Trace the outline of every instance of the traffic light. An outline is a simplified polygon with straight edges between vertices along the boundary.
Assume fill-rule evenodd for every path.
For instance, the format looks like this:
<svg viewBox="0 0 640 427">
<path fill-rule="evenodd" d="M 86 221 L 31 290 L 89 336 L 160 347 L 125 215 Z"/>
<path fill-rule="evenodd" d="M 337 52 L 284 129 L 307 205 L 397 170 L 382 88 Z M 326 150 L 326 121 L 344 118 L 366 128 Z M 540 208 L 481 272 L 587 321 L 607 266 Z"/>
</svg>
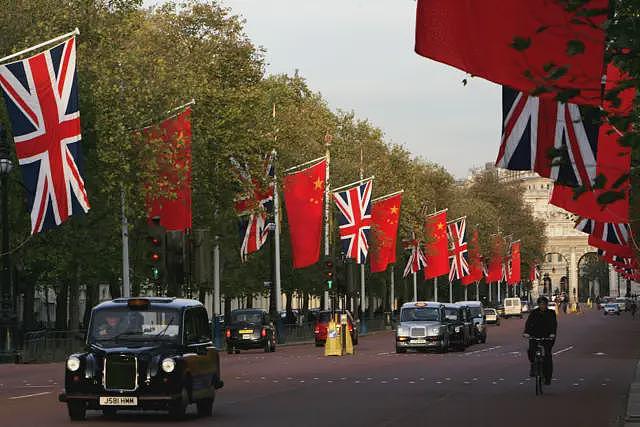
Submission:
<svg viewBox="0 0 640 427">
<path fill-rule="evenodd" d="M 163 280 L 165 270 L 166 254 L 166 231 L 160 224 L 160 217 L 154 217 L 148 227 L 148 236 L 147 238 L 149 246 L 148 261 L 150 265 L 150 272 L 151 280 L 159 286 Z"/>
<path fill-rule="evenodd" d="M 331 290 L 333 286 L 334 270 L 334 265 L 332 260 L 328 260 L 326 261 L 325 262 L 325 277 L 327 284 L 328 291 L 329 290 Z"/>
</svg>

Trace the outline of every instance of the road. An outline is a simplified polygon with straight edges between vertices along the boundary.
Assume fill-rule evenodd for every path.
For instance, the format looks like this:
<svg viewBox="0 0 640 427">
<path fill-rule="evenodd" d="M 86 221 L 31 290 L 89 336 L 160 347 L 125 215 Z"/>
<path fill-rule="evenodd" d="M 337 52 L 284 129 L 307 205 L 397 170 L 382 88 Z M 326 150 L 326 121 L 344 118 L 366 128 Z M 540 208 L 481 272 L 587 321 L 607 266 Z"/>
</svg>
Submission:
<svg viewBox="0 0 640 427">
<path fill-rule="evenodd" d="M 629 315 L 606 318 L 593 310 L 580 315 L 567 315 L 559 317 L 559 338 L 554 349 L 555 371 L 553 383 L 540 398 L 535 396 L 533 383 L 529 380 L 524 341 L 520 336 L 524 321 L 519 319 L 504 320 L 501 326 L 490 326 L 488 343 L 471 347 L 464 353 L 433 354 L 415 353 L 395 355 L 392 333 L 386 332 L 362 337 L 355 356 L 326 358 L 321 355 L 322 350 L 311 345 L 279 347 L 276 353 L 266 354 L 259 351 L 244 352 L 239 355 L 223 355 L 223 372 L 225 387 L 218 392 L 213 419 L 197 419 L 193 407 L 184 425 L 201 426 L 397 426 L 438 424 L 449 426 L 547 425 L 552 426 L 618 426 L 624 410 L 627 390 L 640 354 L 640 320 L 633 321 Z M 63 370 L 63 364 L 40 365 L 0 365 L 0 424 L 13 427 L 65 426 L 70 424 L 64 405 L 57 401 Z M 93 426 L 161 425 L 175 423 L 162 413 L 122 413 L 111 419 L 90 411 L 86 425 Z"/>
</svg>

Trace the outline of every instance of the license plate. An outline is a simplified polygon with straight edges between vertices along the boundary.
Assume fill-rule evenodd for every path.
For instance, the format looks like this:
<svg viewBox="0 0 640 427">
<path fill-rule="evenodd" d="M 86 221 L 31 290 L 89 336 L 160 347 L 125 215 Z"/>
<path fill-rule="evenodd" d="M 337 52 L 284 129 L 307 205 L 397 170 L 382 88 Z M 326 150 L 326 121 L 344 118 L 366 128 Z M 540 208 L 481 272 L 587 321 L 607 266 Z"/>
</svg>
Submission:
<svg viewBox="0 0 640 427">
<path fill-rule="evenodd" d="M 424 339 L 414 339 L 413 338 L 412 343 L 417 344 L 426 344 L 426 340 Z"/>
<path fill-rule="evenodd" d="M 137 397 L 113 396 L 101 396 L 99 399 L 99 404 L 102 406 L 135 406 L 138 404 Z"/>
<path fill-rule="evenodd" d="M 242 337 L 242 339 L 252 339 L 253 337 L 253 335 L 251 334 L 243 334 Z"/>
<path fill-rule="evenodd" d="M 252 334 L 253 332 L 253 330 L 251 329 L 242 329 L 244 330 L 239 330 L 239 333 L 242 334 Z"/>
</svg>

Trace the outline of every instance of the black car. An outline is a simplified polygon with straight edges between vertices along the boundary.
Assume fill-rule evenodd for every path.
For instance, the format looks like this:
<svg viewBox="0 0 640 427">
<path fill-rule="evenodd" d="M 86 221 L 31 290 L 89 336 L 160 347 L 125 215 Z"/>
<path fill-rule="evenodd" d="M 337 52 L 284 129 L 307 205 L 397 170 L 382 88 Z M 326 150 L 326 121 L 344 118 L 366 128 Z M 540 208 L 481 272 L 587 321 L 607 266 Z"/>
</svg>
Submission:
<svg viewBox="0 0 640 427">
<path fill-rule="evenodd" d="M 472 344 L 475 337 L 473 320 L 469 309 L 466 305 L 450 304 L 444 304 L 445 308 L 445 315 L 449 327 L 450 337 L 450 345 L 455 348 L 462 351 Z"/>
<path fill-rule="evenodd" d="M 263 348 L 265 352 L 274 352 L 276 349 L 276 330 L 266 311 L 259 309 L 238 309 L 231 312 L 229 321 L 227 324 L 225 333 L 227 350 L 229 354 L 235 353 L 238 354 L 240 350 L 257 349 Z"/>
<path fill-rule="evenodd" d="M 158 409 L 167 410 L 177 418 L 184 416 L 187 405 L 196 403 L 199 416 L 211 416 L 216 390 L 224 386 L 221 379 L 219 354 L 212 344 L 207 312 L 200 302 L 193 300 L 166 298 L 122 298 L 100 304 L 93 309 L 87 332 L 85 352 L 70 355 L 66 362 L 64 392 L 60 394 L 59 400 L 67 404 L 69 416 L 73 420 L 83 420 L 87 409 L 101 410 L 106 414 L 113 414 L 120 409 Z"/>
</svg>

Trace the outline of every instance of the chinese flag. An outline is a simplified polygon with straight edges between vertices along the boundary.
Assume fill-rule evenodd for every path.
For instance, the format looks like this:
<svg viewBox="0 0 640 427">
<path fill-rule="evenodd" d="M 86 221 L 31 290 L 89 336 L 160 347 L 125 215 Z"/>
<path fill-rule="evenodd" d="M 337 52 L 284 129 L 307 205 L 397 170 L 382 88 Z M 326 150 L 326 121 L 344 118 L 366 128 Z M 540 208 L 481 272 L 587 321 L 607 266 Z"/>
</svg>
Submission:
<svg viewBox="0 0 640 427">
<path fill-rule="evenodd" d="M 515 285 L 519 283 L 521 279 L 521 256 L 520 252 L 521 246 L 521 242 L 517 241 L 512 243 L 511 248 L 511 272 L 510 276 L 507 281 L 508 285 Z"/>
<path fill-rule="evenodd" d="M 386 271 L 388 264 L 396 263 L 396 249 L 397 235 L 402 197 L 402 193 L 390 197 L 376 202 L 372 204 L 373 241 L 370 264 L 371 273 Z"/>
<path fill-rule="evenodd" d="M 418 54 L 455 67 L 479 77 L 529 93 L 542 84 L 552 88 L 556 91 L 566 89 L 580 89 L 579 95 L 571 98 L 571 102 L 578 104 L 600 105 L 600 85 L 603 68 L 605 34 L 600 25 L 607 19 L 608 0 L 589 0 L 585 6 L 588 11 L 602 11 L 586 19 L 583 10 L 567 12 L 560 1 L 542 0 L 418 0 L 415 49 Z M 552 73 L 558 74 L 559 78 L 548 80 Z M 549 64 L 556 64 L 555 68 L 549 70 Z M 549 93 L 542 96 L 550 97 L 556 94 Z"/>
<path fill-rule="evenodd" d="M 482 279 L 483 276 L 482 263 L 479 251 L 479 244 L 478 231 L 474 230 L 470 241 L 469 248 L 469 275 L 465 276 L 461 279 L 461 284 L 467 286 Z"/>
<path fill-rule="evenodd" d="M 438 213 L 431 215 L 427 218 L 425 226 L 428 239 L 425 245 L 425 254 L 427 262 L 427 266 L 424 270 L 424 275 L 425 279 L 435 278 L 449 273 L 448 245 L 447 230 L 446 221 L 447 223 L 447 211 L 445 210 Z"/>
<path fill-rule="evenodd" d="M 323 224 L 323 211 L 325 195 L 326 161 L 325 159 L 314 165 L 284 177 L 283 185 L 285 204 L 287 214 L 291 244 L 293 264 L 293 268 L 303 268 L 311 265 L 319 261 Z"/>
<path fill-rule="evenodd" d="M 582 217 L 602 222 L 621 223 L 628 223 L 630 206 L 629 201 L 630 182 L 628 178 L 631 165 L 631 147 L 624 147 L 619 144 L 619 130 L 613 129 L 609 123 L 605 122 L 600 127 L 598 138 L 598 147 L 596 167 L 596 173 L 606 179 L 603 188 L 583 192 L 576 197 L 573 188 L 555 184 L 553 190 L 550 203 Z M 631 111 L 635 94 L 635 89 L 631 88 L 623 91 L 619 94 L 621 104 L 615 108 L 609 103 L 605 103 L 605 110 L 617 114 L 625 115 Z M 607 72 L 606 90 L 612 89 L 624 78 L 616 67 L 609 65 Z M 613 191 L 621 196 L 618 200 L 604 204 L 600 197 L 607 197 L 607 193 Z"/>
<path fill-rule="evenodd" d="M 489 264 L 488 273 L 486 279 L 488 283 L 502 281 L 502 273 L 503 253 L 504 241 L 502 237 L 496 234 L 493 238 L 493 245 L 491 257 Z"/>
<path fill-rule="evenodd" d="M 182 112 L 161 122 L 158 126 L 147 128 L 143 132 L 148 144 L 159 144 L 157 148 L 158 176 L 158 185 L 157 192 L 147 198 L 147 208 L 149 221 L 155 217 L 160 217 L 160 224 L 170 231 L 183 231 L 192 228 L 191 187 L 191 109 L 187 108 Z"/>
</svg>

